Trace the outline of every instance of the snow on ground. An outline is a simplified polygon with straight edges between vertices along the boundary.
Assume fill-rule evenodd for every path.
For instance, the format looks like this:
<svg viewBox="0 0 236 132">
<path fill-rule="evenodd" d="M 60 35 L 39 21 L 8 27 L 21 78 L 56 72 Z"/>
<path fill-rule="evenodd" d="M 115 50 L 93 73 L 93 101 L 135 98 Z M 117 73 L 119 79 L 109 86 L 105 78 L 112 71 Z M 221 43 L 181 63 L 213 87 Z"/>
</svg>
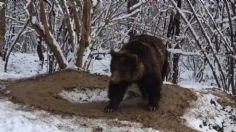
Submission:
<svg viewBox="0 0 236 132">
<path fill-rule="evenodd" d="M 213 88 L 217 88 L 217 87 L 213 85 L 214 86 L 212 86 L 207 83 L 206 84 L 197 82 L 190 80 L 189 81 L 185 80 L 180 82 L 179 81 L 178 85 L 185 88 L 196 90 L 201 90 Z M 174 83 L 164 81 L 163 83 L 165 84 L 174 85 L 176 84 L 172 84 Z"/>
<path fill-rule="evenodd" d="M 221 106 L 217 101 L 217 97 L 211 94 L 208 94 L 198 93 L 198 100 L 192 104 L 192 108 L 187 111 L 183 117 L 187 122 L 186 123 L 188 126 L 193 128 L 199 131 L 203 131 L 214 132 L 219 131 L 232 132 L 236 132 L 236 109 L 233 108 L 229 106 L 225 107 Z"/>
<path fill-rule="evenodd" d="M 46 73 L 47 69 L 45 64 L 42 71 L 39 65 L 40 62 L 39 61 L 37 54 L 18 53 L 12 53 L 10 56 L 8 64 L 7 72 L 4 72 L 4 66 L 5 62 L 3 61 L 1 57 L 0 58 L 0 79 L 17 79 L 30 77 L 39 74 Z"/>
<path fill-rule="evenodd" d="M 75 87 L 75 89 L 68 91 L 69 90 L 64 90 L 58 94 L 61 98 L 65 99 L 72 103 L 82 103 L 95 102 L 108 101 L 107 94 L 107 90 L 101 89 L 94 89 L 82 88 L 76 89 Z"/>
<path fill-rule="evenodd" d="M 90 73 L 94 73 L 104 75 L 108 75 L 109 77 L 110 73 L 110 63 L 111 57 L 110 55 L 106 55 L 102 60 L 93 60 L 92 63 L 89 68 Z"/>
<path fill-rule="evenodd" d="M 72 117 L 63 117 L 59 115 L 52 115 L 49 113 L 44 111 L 34 110 L 36 111 L 27 110 L 29 111 L 24 110 L 21 106 L 14 104 L 11 102 L 5 99 L 0 99 L 0 132 L 80 132 L 89 132 L 97 130 L 97 131 L 110 132 L 130 131 L 131 132 L 157 132 L 157 130 L 150 128 L 143 128 L 142 124 L 125 121 L 111 120 L 92 119 L 74 116 Z"/>
</svg>

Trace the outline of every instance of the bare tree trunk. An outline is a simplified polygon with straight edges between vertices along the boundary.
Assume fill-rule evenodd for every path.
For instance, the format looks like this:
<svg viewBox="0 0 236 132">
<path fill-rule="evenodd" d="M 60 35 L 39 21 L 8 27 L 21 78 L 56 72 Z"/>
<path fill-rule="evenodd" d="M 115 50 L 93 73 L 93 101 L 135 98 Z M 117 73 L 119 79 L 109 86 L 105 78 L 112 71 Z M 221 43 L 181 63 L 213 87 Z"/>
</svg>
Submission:
<svg viewBox="0 0 236 132">
<path fill-rule="evenodd" d="M 25 23 L 23 27 L 21 29 L 16 36 L 16 37 L 13 42 L 8 52 L 7 53 L 5 62 L 4 71 L 7 72 L 7 68 L 8 62 L 10 55 L 13 50 L 15 45 L 19 39 L 21 35 L 28 25 L 30 20 L 29 18 Z"/>
<path fill-rule="evenodd" d="M 176 36 L 179 36 L 180 34 L 180 15 L 178 11 L 176 14 L 171 14 L 169 26 L 168 25 L 167 37 L 175 37 L 176 41 L 177 42 L 174 48 L 175 49 L 180 49 L 180 43 L 177 39 Z M 176 84 L 178 79 L 179 71 L 179 66 L 178 66 L 180 55 L 177 53 L 173 55 L 173 68 L 172 83 Z M 181 9 L 181 4 L 182 4 L 181 0 L 178 0 L 177 3 L 178 8 Z"/>
<path fill-rule="evenodd" d="M 128 0 L 127 7 L 128 14 L 132 13 L 132 11 L 135 10 L 130 8 L 139 2 L 139 0 Z M 130 30 L 128 34 L 130 36 L 132 36 L 136 34 L 135 28 L 134 30 L 132 27 L 133 22 L 134 24 L 134 20 L 130 20 L 128 24 L 128 29 Z M 134 15 L 133 16 L 133 17 L 138 15 L 136 14 Z"/>
<path fill-rule="evenodd" d="M 75 44 L 78 42 L 75 42 L 76 38 L 75 40 L 76 35 L 75 37 L 75 32 L 72 26 L 73 24 L 70 19 L 71 19 L 71 14 L 69 9 L 65 9 L 64 20 L 65 18 L 65 24 L 66 24 L 68 28 L 69 38 L 69 44 L 71 45 L 71 49 L 69 49 L 73 52 L 74 52 Z M 65 8 L 67 8 L 67 3 L 63 0 L 62 1 L 62 2 Z M 73 5 L 75 4 L 74 1 L 70 1 L 70 7 L 68 8 L 72 8 L 71 4 L 72 5 L 73 3 Z M 73 12 L 72 13 L 73 15 Z"/>
<path fill-rule="evenodd" d="M 50 54 L 51 53 L 51 51 L 49 51 L 50 53 L 49 52 L 48 58 L 48 62 L 49 60 L 48 65 L 48 71 L 49 73 L 53 73 L 54 69 L 55 71 L 54 67 L 54 63 L 55 57 L 54 56 Z"/>
<path fill-rule="evenodd" d="M 42 47 L 42 39 L 40 36 L 39 38 L 37 47 L 37 51 L 39 59 L 41 63 L 40 62 L 41 69 L 43 69 L 44 59 Z"/>
<path fill-rule="evenodd" d="M 4 50 L 5 40 L 5 5 L 2 5 L 2 7 L 0 7 L 0 26 L 1 24 L 0 29 L 0 56 L 3 56 L 4 52 L 3 54 Z M 5 0 L 0 0 L 0 2 L 5 3 Z"/>
<path fill-rule="evenodd" d="M 228 3 L 227 0 L 223 0 L 225 4 L 227 13 L 228 14 L 229 24 L 229 32 L 231 43 L 231 47 L 232 47 L 234 51 L 233 50 L 231 54 L 233 54 L 233 56 L 236 52 L 236 48 L 234 40 L 234 35 L 235 37 L 233 23 L 231 16 L 230 8 Z M 235 60 L 233 58 L 229 58 L 228 66 L 229 68 L 228 74 L 229 78 L 228 85 L 229 86 L 231 86 L 233 95 L 235 95 L 236 94 L 235 91 L 235 85 L 234 74 Z M 228 87 L 226 90 L 228 91 L 230 88 Z M 232 10 L 234 10 L 233 8 Z"/>
<path fill-rule="evenodd" d="M 43 38 L 50 49 L 53 53 L 59 65 L 60 69 L 65 69 L 68 65 L 68 63 L 63 54 L 52 33 L 50 30 L 46 16 L 46 14 L 44 4 L 44 0 L 40 0 L 39 4 L 40 10 L 40 23 L 41 23 L 43 27 L 43 31 L 40 26 L 34 23 L 32 23 L 32 26 L 39 35 Z M 30 12 L 31 16 L 31 17 L 36 15 L 36 12 L 32 3 L 31 1 L 31 3 L 28 10 Z"/>
<path fill-rule="evenodd" d="M 74 1 L 72 1 L 71 4 L 72 4 L 71 8 L 75 22 L 75 29 L 76 27 L 75 31 L 77 36 L 76 35 L 77 38 L 77 42 L 79 40 L 80 36 L 80 18 L 79 13 L 76 9 L 76 6 Z M 78 43 L 76 43 L 75 45 L 75 49 L 77 47 Z M 77 3 L 77 5 L 80 5 L 80 3 Z"/>
<path fill-rule="evenodd" d="M 91 26 L 90 28 L 91 20 L 91 1 L 89 0 L 84 0 L 83 3 L 83 11 L 82 24 L 81 37 L 78 52 L 77 50 L 77 55 L 76 66 L 80 67 L 81 68 L 83 64 L 83 57 L 86 47 L 90 46 L 89 45 L 89 41 Z"/>
</svg>

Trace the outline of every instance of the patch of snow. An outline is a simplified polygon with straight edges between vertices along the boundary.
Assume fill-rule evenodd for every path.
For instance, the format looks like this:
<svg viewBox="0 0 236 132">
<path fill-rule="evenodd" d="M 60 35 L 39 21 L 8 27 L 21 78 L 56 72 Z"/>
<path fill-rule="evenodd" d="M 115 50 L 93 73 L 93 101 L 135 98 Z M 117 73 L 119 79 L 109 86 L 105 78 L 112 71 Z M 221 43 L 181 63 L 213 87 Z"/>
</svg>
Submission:
<svg viewBox="0 0 236 132">
<path fill-rule="evenodd" d="M 224 107 L 220 105 L 217 101 L 217 97 L 211 94 L 202 94 L 198 93 L 198 100 L 193 104 L 192 108 L 187 111 L 184 115 L 183 118 L 187 121 L 186 123 L 188 126 L 193 128 L 199 131 L 206 131 L 213 132 L 218 131 L 235 132 L 236 128 L 236 109 L 232 108 L 229 106 Z"/>
<path fill-rule="evenodd" d="M 38 21 L 36 16 L 32 16 L 32 20 L 31 20 L 33 24 L 37 24 Z"/>
<path fill-rule="evenodd" d="M 189 81 L 182 81 L 179 83 L 177 84 L 180 86 L 186 88 L 199 90 L 203 89 L 212 88 L 218 88 L 216 86 L 212 86 L 207 83 L 203 84 L 205 83 L 194 82 L 196 81 L 187 80 Z"/>
<path fill-rule="evenodd" d="M 144 128 L 142 124 L 133 122 L 115 120 L 103 119 L 92 119 L 75 116 L 71 117 L 72 116 L 68 116 L 52 115 L 49 113 L 44 111 L 34 110 L 35 111 L 27 110 L 28 111 L 23 110 L 24 108 L 9 101 L 4 99 L 0 99 L 0 132 L 89 132 L 98 130 L 106 132 L 117 132 L 121 131 L 140 132 L 147 132 L 145 131 L 153 132 L 157 132 L 157 130 L 150 128 Z"/>
<path fill-rule="evenodd" d="M 105 58 L 104 58 L 101 60 L 96 60 L 92 61 L 92 63 L 89 68 L 90 73 L 94 73 L 102 75 L 106 75 L 110 76 L 111 75 L 110 70 L 110 65 L 111 57 L 110 55 L 106 55 Z"/>
<path fill-rule="evenodd" d="M 95 7 L 98 3 L 98 1 L 96 0 L 92 0 L 92 6 Z"/>
<path fill-rule="evenodd" d="M 1 80 L 10 79 L 16 79 L 25 78 L 37 75 L 38 74 L 42 74 L 47 72 L 47 68 L 45 63 L 44 66 L 42 70 L 41 69 L 40 62 L 37 54 L 18 53 L 12 53 L 9 59 L 8 65 L 8 69 L 7 72 L 4 72 L 4 66 L 5 62 L 3 61 L 1 57 L 0 58 L 0 78 Z"/>
<path fill-rule="evenodd" d="M 82 88 L 78 89 L 76 88 L 70 91 L 63 90 L 63 91 L 58 94 L 58 95 L 64 99 L 65 99 L 72 103 L 82 103 L 95 102 L 108 101 L 107 94 L 107 90 L 105 89 L 97 89 L 93 88 L 95 89 Z"/>
</svg>

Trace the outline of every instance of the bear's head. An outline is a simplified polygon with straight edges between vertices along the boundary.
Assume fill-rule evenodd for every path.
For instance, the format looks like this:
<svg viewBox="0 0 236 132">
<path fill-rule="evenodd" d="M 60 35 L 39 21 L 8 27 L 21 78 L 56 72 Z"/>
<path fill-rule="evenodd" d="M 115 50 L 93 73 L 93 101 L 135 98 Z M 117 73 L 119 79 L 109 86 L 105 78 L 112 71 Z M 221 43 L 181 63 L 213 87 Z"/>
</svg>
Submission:
<svg viewBox="0 0 236 132">
<path fill-rule="evenodd" d="M 144 66 L 142 62 L 141 62 L 136 54 L 128 53 L 128 52 L 124 50 L 117 52 L 116 52 L 113 50 L 111 50 L 111 55 L 112 57 L 110 67 L 111 72 L 111 76 L 110 81 L 115 84 L 121 82 L 125 81 L 130 82 L 136 81 L 140 79 L 142 77 L 144 69 Z"/>
</svg>

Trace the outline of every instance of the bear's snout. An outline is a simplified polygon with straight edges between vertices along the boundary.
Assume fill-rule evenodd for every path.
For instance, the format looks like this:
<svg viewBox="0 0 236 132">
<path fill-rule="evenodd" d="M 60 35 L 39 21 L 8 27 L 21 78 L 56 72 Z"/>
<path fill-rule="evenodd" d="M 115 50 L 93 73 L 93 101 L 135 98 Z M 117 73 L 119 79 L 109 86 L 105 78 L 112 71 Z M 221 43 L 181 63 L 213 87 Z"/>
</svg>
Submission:
<svg viewBox="0 0 236 132">
<path fill-rule="evenodd" d="M 116 84 L 120 82 L 121 80 L 121 79 L 120 75 L 118 71 L 116 71 L 112 72 L 112 74 L 110 80 L 112 83 Z"/>
</svg>

